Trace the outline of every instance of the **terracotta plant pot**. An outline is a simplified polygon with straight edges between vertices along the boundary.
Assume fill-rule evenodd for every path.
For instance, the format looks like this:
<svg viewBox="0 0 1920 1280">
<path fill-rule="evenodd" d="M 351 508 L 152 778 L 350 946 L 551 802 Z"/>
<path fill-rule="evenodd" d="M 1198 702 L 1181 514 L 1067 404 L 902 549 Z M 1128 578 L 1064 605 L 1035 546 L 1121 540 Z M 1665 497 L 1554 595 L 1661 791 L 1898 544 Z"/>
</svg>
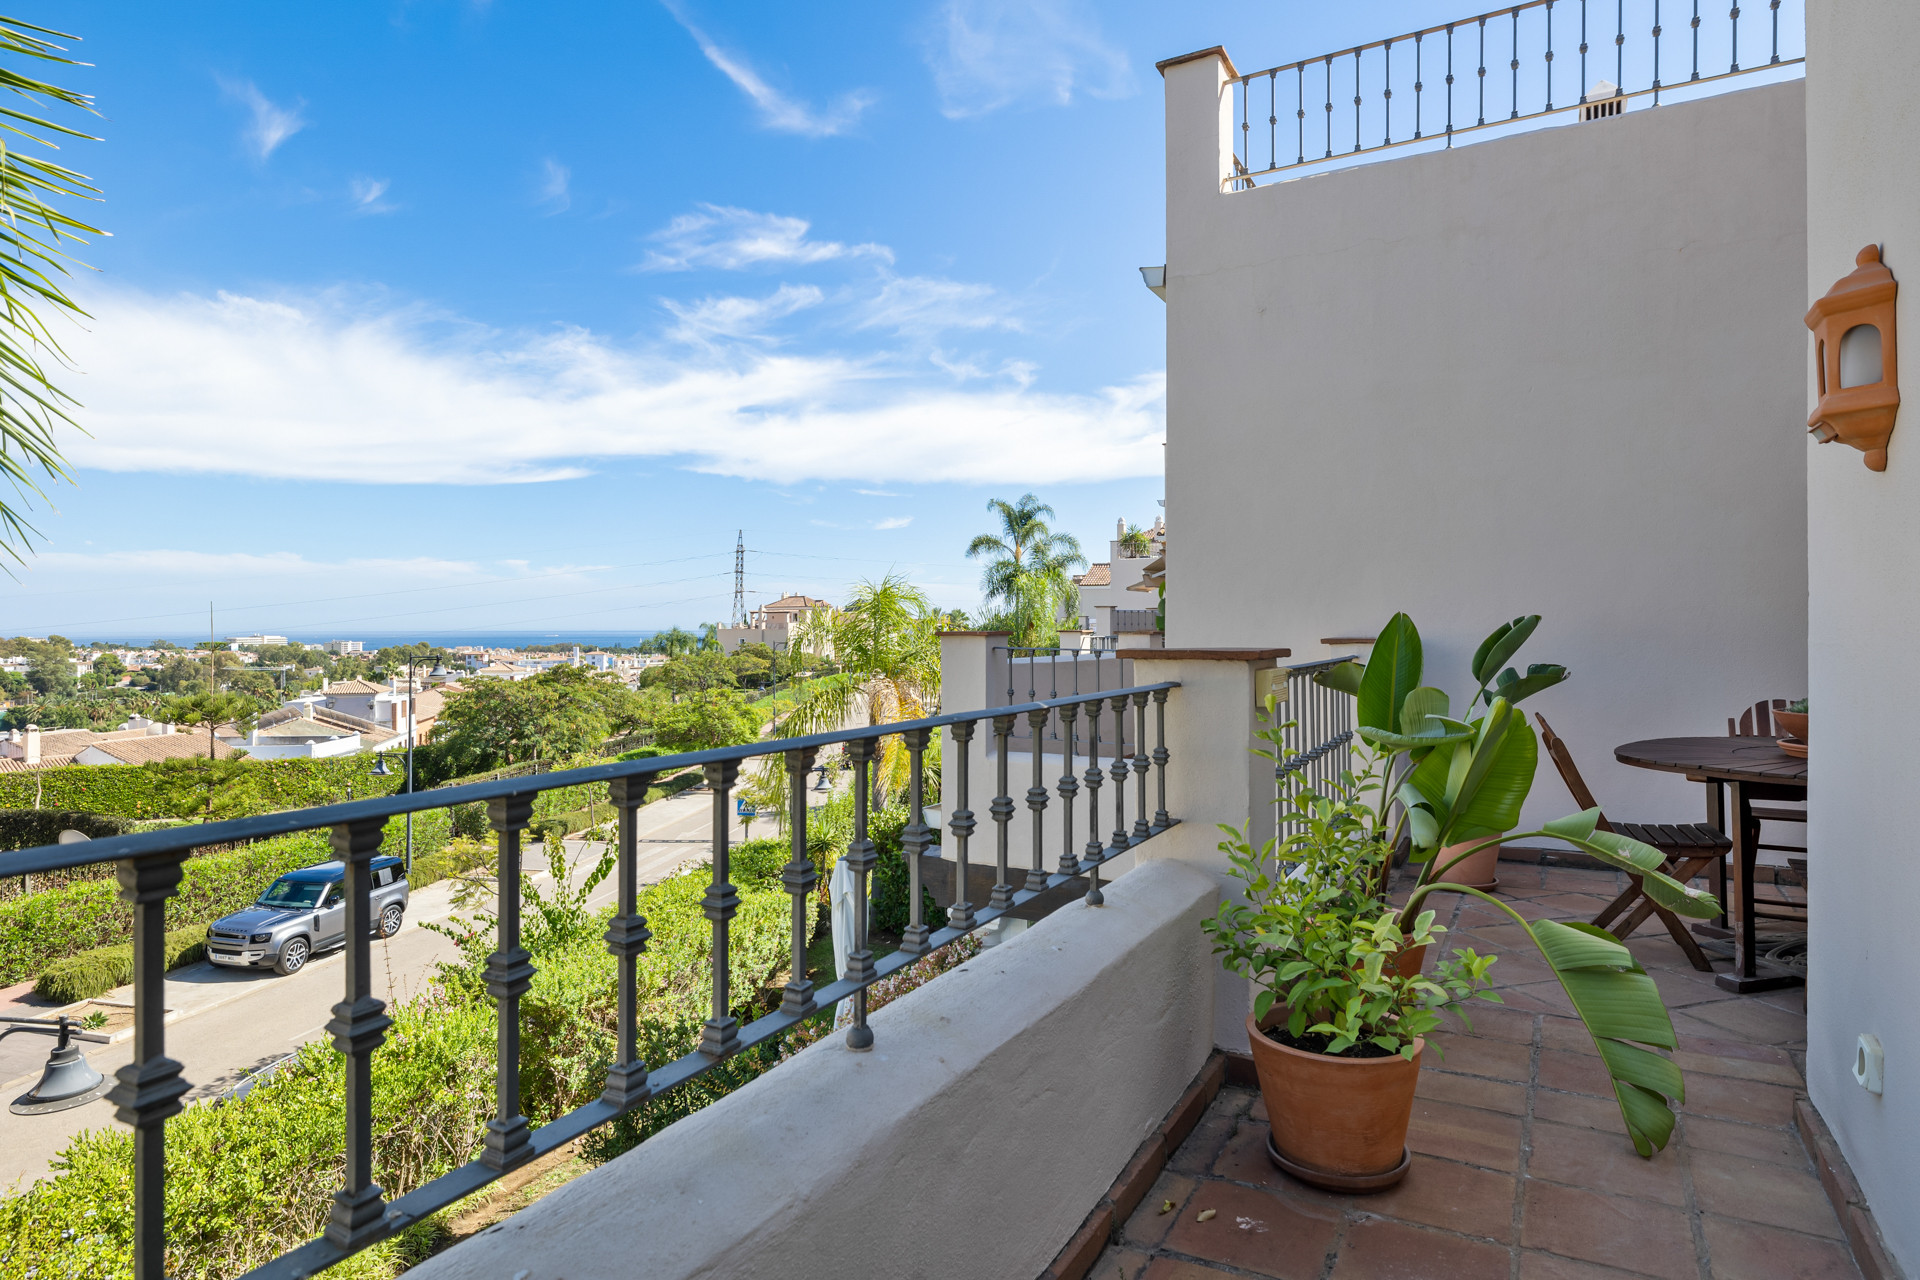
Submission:
<svg viewBox="0 0 1920 1280">
<path fill-rule="evenodd" d="M 1280 1169 L 1311 1185 L 1348 1193 L 1382 1190 L 1399 1183 L 1411 1165 L 1406 1140 L 1424 1040 L 1416 1037 L 1414 1057 L 1345 1058 L 1307 1052 L 1286 1046 L 1264 1034 L 1251 1015 L 1247 1026 L 1258 1078 L 1273 1130 L 1268 1155 Z"/>
<path fill-rule="evenodd" d="M 1421 944 L 1417 946 L 1407 946 L 1403 944 L 1402 949 L 1398 952 L 1389 966 L 1390 971 L 1397 977 L 1408 978 L 1419 975 L 1422 971 L 1429 944 Z"/>
<path fill-rule="evenodd" d="M 1772 718 L 1776 728 L 1785 735 L 1803 742 L 1808 742 L 1808 714 L 1785 711 L 1773 711 Z"/>
<path fill-rule="evenodd" d="M 1486 846 L 1459 863 L 1439 874 L 1437 879 L 1487 891 L 1497 888 L 1497 864 L 1501 845 L 1494 843 Z M 1436 863 L 1443 867 L 1461 852 L 1483 842 L 1477 840 L 1458 843 L 1443 847 L 1437 856 Z"/>
</svg>

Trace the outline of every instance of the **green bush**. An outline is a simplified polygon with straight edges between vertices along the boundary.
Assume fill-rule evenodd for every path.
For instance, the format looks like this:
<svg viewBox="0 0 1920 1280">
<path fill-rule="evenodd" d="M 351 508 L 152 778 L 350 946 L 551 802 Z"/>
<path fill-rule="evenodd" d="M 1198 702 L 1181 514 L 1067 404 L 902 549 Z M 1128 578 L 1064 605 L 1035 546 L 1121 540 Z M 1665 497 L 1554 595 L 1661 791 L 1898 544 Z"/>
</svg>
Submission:
<svg viewBox="0 0 1920 1280">
<path fill-rule="evenodd" d="M 76 830 L 92 839 L 127 834 L 136 824 L 133 820 L 119 815 L 55 809 L 0 810 L 0 851 L 23 849 L 56 843 L 61 832 L 68 829 Z"/>
<path fill-rule="evenodd" d="M 131 942 L 90 949 L 52 963 L 39 976 L 34 989 L 37 996 L 64 1005 L 95 997 L 133 980 L 133 958 Z M 170 970 L 204 959 L 207 924 L 198 924 L 167 932 L 164 943 L 165 969 Z"/>
<path fill-rule="evenodd" d="M 875 843 L 878 859 L 870 877 L 870 928 L 875 932 L 898 936 L 910 925 L 910 880 L 902 845 L 902 834 L 909 818 L 909 810 L 904 803 L 894 803 L 871 814 L 869 820 L 869 838 Z M 936 904 L 932 894 L 923 888 L 923 921 L 937 928 L 946 918 Z"/>
<path fill-rule="evenodd" d="M 376 757 L 370 753 L 325 759 L 251 760 L 176 759 L 134 766 L 69 766 L 0 775 L 0 807 L 16 809 L 55 809 L 134 818 L 200 818 L 207 812 L 210 792 L 214 817 L 229 818 L 337 802 L 351 794 L 360 799 L 389 794 L 403 781 L 398 775 L 382 778 L 372 775 Z"/>
<path fill-rule="evenodd" d="M 498 849 L 491 838 L 471 839 L 463 836 L 452 838 L 430 854 L 417 854 L 408 878 L 411 890 L 416 891 L 437 882 L 492 863 Z"/>
<path fill-rule="evenodd" d="M 0 984 L 14 983 L 39 974 L 48 964 L 83 951 L 127 940 L 131 933 L 131 909 L 119 900 L 112 880 L 86 880 L 57 889 L 0 902 Z M 322 834 L 308 832 L 261 841 L 232 851 L 187 858 L 178 893 L 168 901 L 166 914 L 169 930 L 207 922 L 251 904 L 275 877 L 290 870 L 327 860 L 332 855 Z"/>
</svg>

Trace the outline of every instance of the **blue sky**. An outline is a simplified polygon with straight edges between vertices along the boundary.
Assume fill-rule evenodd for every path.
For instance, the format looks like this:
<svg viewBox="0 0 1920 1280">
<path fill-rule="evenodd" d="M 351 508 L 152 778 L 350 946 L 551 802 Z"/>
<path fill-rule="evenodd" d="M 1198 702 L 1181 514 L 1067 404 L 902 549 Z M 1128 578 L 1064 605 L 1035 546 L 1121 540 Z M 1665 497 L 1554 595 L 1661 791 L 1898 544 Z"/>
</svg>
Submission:
<svg viewBox="0 0 1920 1280">
<path fill-rule="evenodd" d="M 313 6 L 68 4 L 18 14 L 84 36 L 65 81 L 97 96 L 103 142 L 71 144 L 60 158 L 96 179 L 106 202 L 88 211 L 108 231 L 74 290 L 95 319 L 67 336 L 87 436 L 66 441 L 78 477 L 33 514 L 46 539 L 16 581 L 0 584 L 1 631 L 140 638 L 197 632 L 212 600 L 221 634 L 264 629 L 308 638 L 468 629 L 611 630 L 693 624 L 728 612 L 735 530 L 746 530 L 749 603 L 792 589 L 840 599 L 852 580 L 898 568 L 947 605 L 976 608 L 978 569 L 960 554 L 992 497 L 1038 491 L 1098 557 L 1116 517 L 1150 522 L 1160 490 L 1164 313 L 1134 269 L 1164 258 L 1160 58 L 1222 42 L 1245 70 L 1462 15 L 1436 3 L 1195 5 L 985 0 L 818 4 L 419 2 Z"/>
</svg>

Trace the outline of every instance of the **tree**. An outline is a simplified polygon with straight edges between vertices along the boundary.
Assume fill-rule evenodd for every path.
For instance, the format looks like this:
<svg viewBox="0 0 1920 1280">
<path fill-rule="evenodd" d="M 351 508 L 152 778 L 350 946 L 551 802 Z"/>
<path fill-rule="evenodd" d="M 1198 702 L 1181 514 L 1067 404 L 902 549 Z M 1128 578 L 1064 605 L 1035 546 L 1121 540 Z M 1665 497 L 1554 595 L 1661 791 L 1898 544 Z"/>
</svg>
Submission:
<svg viewBox="0 0 1920 1280">
<path fill-rule="evenodd" d="M 92 667 L 94 673 L 103 677 L 110 683 L 117 682 L 126 672 L 125 664 L 116 654 L 109 652 L 100 654 L 93 660 Z"/>
<path fill-rule="evenodd" d="M 72 663 L 65 650 L 50 643 L 35 646 L 29 657 L 26 673 L 27 682 L 41 697 L 68 696 L 76 691 L 77 681 Z"/>
<path fill-rule="evenodd" d="M 457 776 L 535 760 L 562 762 L 594 755 L 609 737 L 651 724 L 651 708 L 646 699 L 626 689 L 617 679 L 580 668 L 562 665 L 525 681 L 481 680 L 450 695 L 436 724 L 433 737 L 436 776 Z"/>
<path fill-rule="evenodd" d="M 729 658 L 715 650 L 694 653 L 672 659 L 660 671 L 659 682 L 665 684 L 676 699 L 681 695 L 706 692 L 718 688 L 731 688 L 739 683 L 735 669 Z"/>
<path fill-rule="evenodd" d="M 211 763 L 215 757 L 215 729 L 219 724 L 231 722 L 243 733 L 251 729 L 260 707 L 253 699 L 240 694 L 200 692 L 164 700 L 156 717 L 170 723 L 192 726 L 204 724 L 207 730 L 208 758 Z M 207 820 L 212 820 L 214 787 L 213 775 L 209 773 L 205 813 Z"/>
<path fill-rule="evenodd" d="M 992 557 L 983 573 L 983 596 L 986 604 L 1003 604 L 1014 644 L 1034 647 L 1057 643 L 1057 623 L 1062 614 L 1077 606 L 1077 589 L 1070 578 L 1072 570 L 1087 565 L 1078 543 L 1071 535 L 1052 531 L 1046 520 L 1056 513 L 1030 492 L 1011 504 L 999 499 L 989 500 L 988 509 L 999 517 L 1001 530 L 976 536 L 966 549 L 968 558 Z"/>
<path fill-rule="evenodd" d="M 1144 557 L 1150 555 L 1153 544 L 1151 532 L 1136 524 L 1129 524 L 1118 541 L 1122 552 L 1133 557 Z"/>
<path fill-rule="evenodd" d="M 683 700 L 662 708 L 654 724 L 655 743 L 674 751 L 697 751 L 753 742 L 760 737 L 761 721 L 738 690 L 730 688 L 712 688 L 691 693 Z"/>
<path fill-rule="evenodd" d="M 674 655 L 694 652 L 698 644 L 698 637 L 676 626 L 665 631 L 659 632 L 650 637 L 639 646 L 641 652 Z"/>
</svg>

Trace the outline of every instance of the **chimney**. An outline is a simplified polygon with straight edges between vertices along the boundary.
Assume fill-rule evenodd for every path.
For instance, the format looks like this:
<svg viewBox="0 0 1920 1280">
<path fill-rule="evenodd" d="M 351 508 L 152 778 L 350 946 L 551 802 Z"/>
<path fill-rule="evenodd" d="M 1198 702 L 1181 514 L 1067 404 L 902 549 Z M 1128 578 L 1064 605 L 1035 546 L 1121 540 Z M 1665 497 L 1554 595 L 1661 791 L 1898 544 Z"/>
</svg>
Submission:
<svg viewBox="0 0 1920 1280">
<path fill-rule="evenodd" d="M 1124 517 L 1117 518 L 1116 525 L 1116 540 L 1123 539 L 1126 533 L 1126 526 Z"/>
<path fill-rule="evenodd" d="M 24 762 L 29 765 L 39 764 L 41 759 L 41 739 L 39 727 L 33 723 L 26 726 L 24 742 Z"/>
</svg>

